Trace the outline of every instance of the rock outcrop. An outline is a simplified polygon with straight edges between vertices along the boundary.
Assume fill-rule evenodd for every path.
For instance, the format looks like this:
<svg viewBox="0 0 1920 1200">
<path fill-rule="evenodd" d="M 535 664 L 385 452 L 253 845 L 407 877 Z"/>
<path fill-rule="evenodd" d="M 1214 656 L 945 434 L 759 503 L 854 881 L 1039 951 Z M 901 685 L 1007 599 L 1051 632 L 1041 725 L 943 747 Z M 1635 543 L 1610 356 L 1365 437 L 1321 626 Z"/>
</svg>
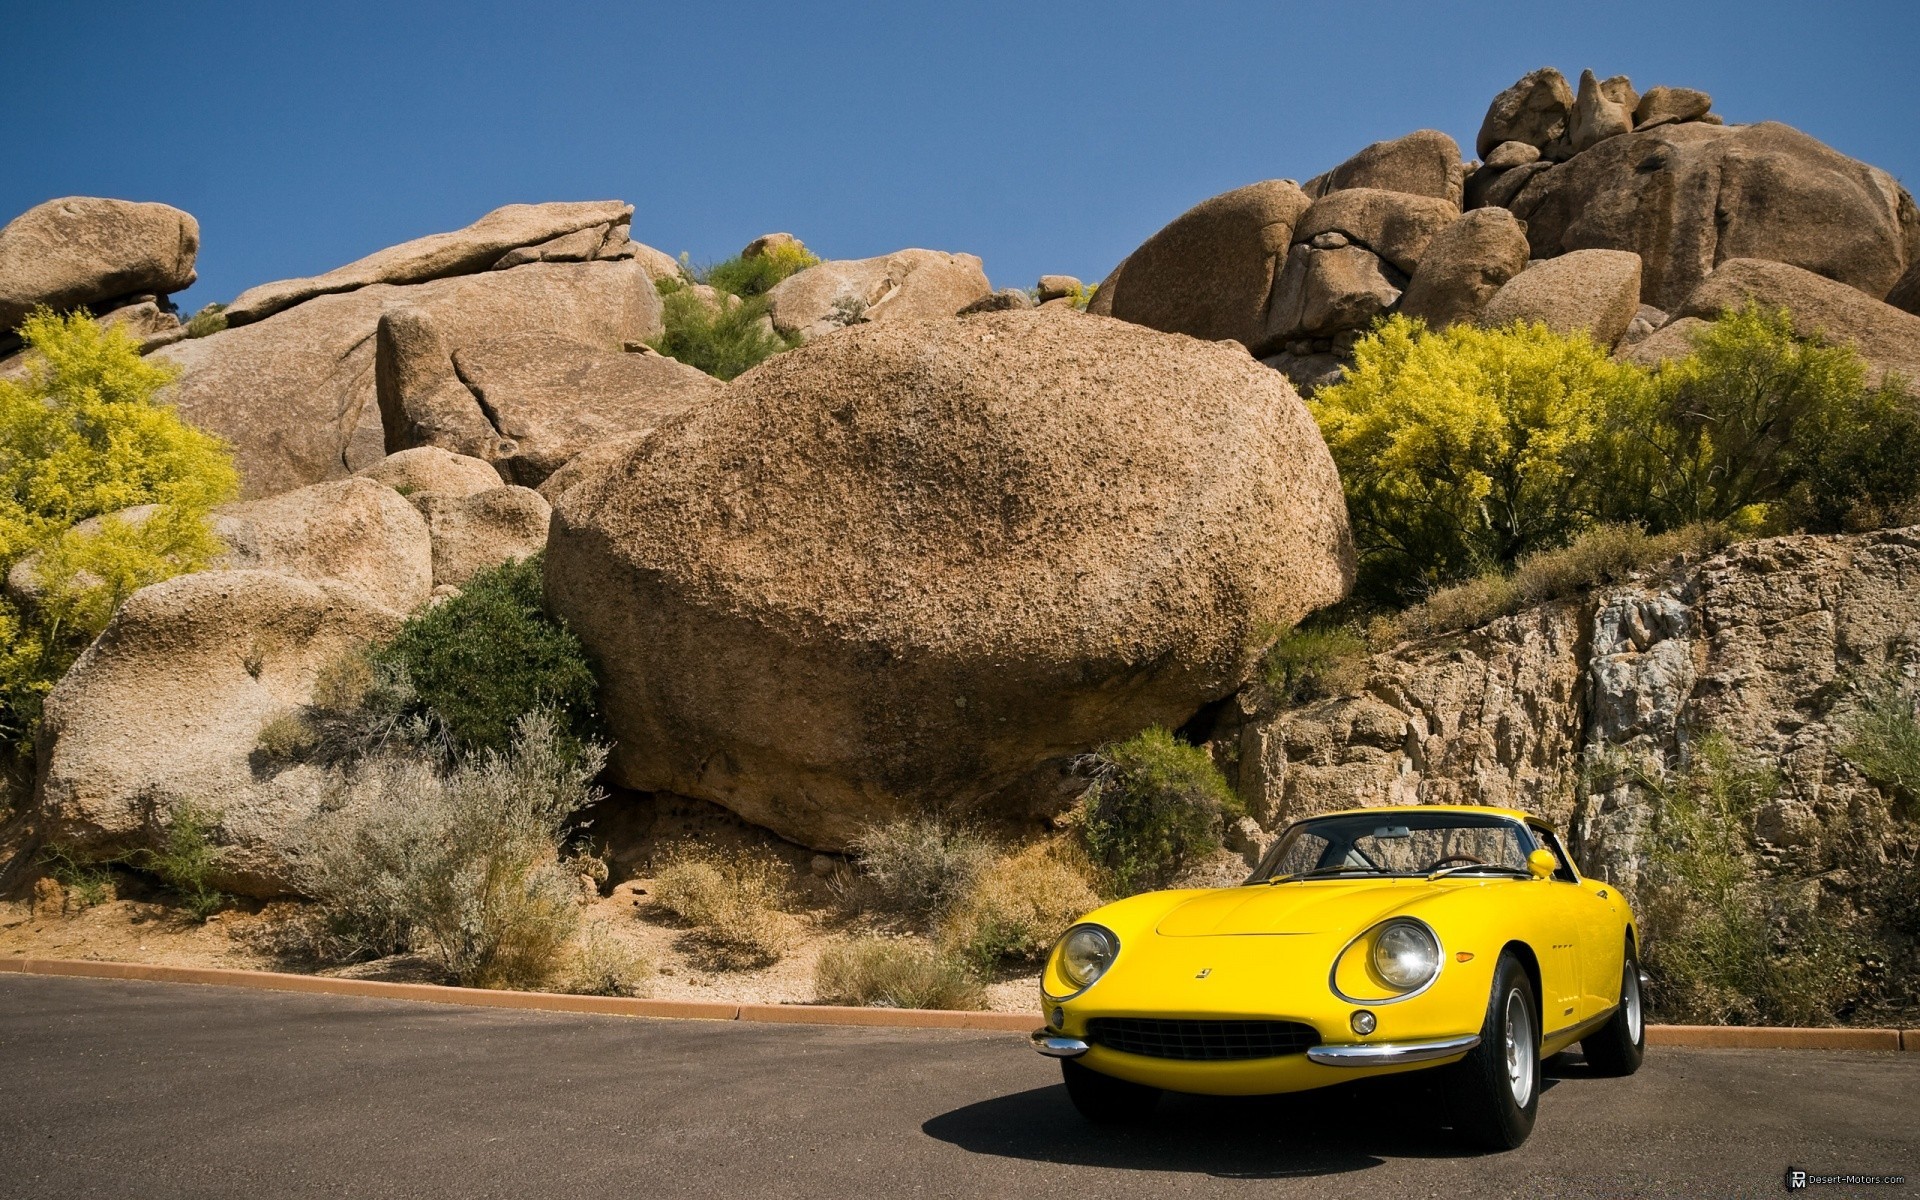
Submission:
<svg viewBox="0 0 1920 1200">
<path fill-rule="evenodd" d="M 393 488 L 406 497 L 423 491 L 452 496 L 465 496 L 499 487 L 502 482 L 499 472 L 484 460 L 456 454 L 437 447 L 425 446 L 396 452 L 359 471 L 358 475 Z"/>
<path fill-rule="evenodd" d="M 1305 408 L 1282 380 L 1237 349 L 1069 312 L 1035 311 L 860 326 L 771 360 L 559 496 L 546 563 L 548 599 L 603 664 L 603 701 L 617 739 L 613 768 L 622 784 L 712 799 L 785 836 L 819 848 L 843 848 L 865 821 L 937 806 L 1001 817 L 1028 815 L 1035 796 L 1014 786 L 1067 755 L 1156 721 L 1175 725 L 1244 678 L 1252 629 L 1285 624 L 1344 593 L 1352 567 L 1343 504 L 1331 462 Z"/>
<path fill-rule="evenodd" d="M 1373 143 L 1332 170 L 1303 184 L 1301 189 L 1313 200 L 1344 189 L 1372 189 L 1437 198 L 1449 202 L 1457 212 L 1462 203 L 1464 167 L 1457 142 L 1447 135 L 1436 130 L 1420 130 L 1397 139 Z"/>
<path fill-rule="evenodd" d="M 1407 643 L 1371 658 L 1364 686 L 1355 693 L 1276 712 L 1245 694 L 1242 723 L 1227 733 L 1242 795 L 1266 828 L 1334 808 L 1389 803 L 1468 803 L 1519 807 L 1541 812 L 1569 832 L 1585 870 L 1631 888 L 1645 860 L 1641 838 L 1658 802 L 1630 768 L 1655 775 L 1674 766 L 1701 736 L 1719 734 L 1754 761 L 1779 764 L 1786 786 L 1757 824 L 1804 854 L 1825 830 L 1867 830 L 1886 822 L 1889 802 L 1839 752 L 1865 692 L 1890 672 L 1913 671 L 1920 617 L 1912 582 L 1920 573 L 1920 527 L 1852 536 L 1793 536 L 1739 544 L 1703 561 L 1681 561 L 1584 598 L 1543 605 L 1468 631 Z"/>
<path fill-rule="evenodd" d="M 852 324 L 890 320 L 911 320 L 950 316 L 993 292 L 977 256 L 910 248 L 873 259 L 827 261 L 792 274 L 767 293 L 773 328 L 784 336 L 808 341 Z"/>
<path fill-rule="evenodd" d="M 632 259 L 575 263 L 545 262 L 406 286 L 376 283 L 339 294 L 322 295 L 250 324 L 168 346 L 153 355 L 181 367 L 181 378 L 162 394 L 188 419 L 232 442 L 247 494 L 260 497 L 347 475 L 397 450 L 425 443 L 492 458 L 472 441 L 421 437 L 383 421 L 376 380 L 408 369 L 381 351 L 377 332 L 389 308 L 420 314 L 437 338 L 437 359 L 451 378 L 451 351 L 465 344 L 518 332 L 552 332 L 611 351 L 659 334 L 661 303 L 650 276 Z M 456 400 L 468 432 L 483 436 L 491 427 L 471 394 Z"/>
<path fill-rule="evenodd" d="M 192 216 L 169 205 L 87 197 L 65 197 L 35 206 L 0 228 L 0 336 L 12 330 L 39 304 L 62 311 L 89 306 L 98 316 L 126 297 L 141 294 L 164 296 L 192 285 L 199 242 L 199 226 Z"/>
<path fill-rule="evenodd" d="M 351 647 L 392 634 L 402 614 L 369 602 L 356 588 L 336 583 L 315 583 L 268 571 L 214 571 L 175 578 L 135 592 L 47 698 L 39 746 L 39 803 L 43 832 L 86 854 L 106 856 L 162 845 L 172 824 L 187 806 L 212 822 L 220 851 L 213 885 L 247 895 L 272 896 L 292 891 L 290 851 L 299 843 L 300 824 L 321 804 L 325 780 L 313 766 L 255 770 L 261 730 L 274 718 L 308 701 L 321 668 Z"/>
<path fill-rule="evenodd" d="M 1707 320 L 1752 301 L 1768 308 L 1786 308 L 1800 336 L 1819 336 L 1853 346 L 1868 365 L 1875 382 L 1890 372 L 1900 375 L 1913 388 L 1920 391 L 1920 317 L 1875 300 L 1853 288 L 1784 263 L 1754 259 L 1735 259 L 1724 262 L 1688 295 L 1677 311 L 1677 317 Z"/>
<path fill-rule="evenodd" d="M 546 499 L 529 488 L 507 485 L 461 496 L 424 491 L 410 498 L 424 519 L 431 538 L 432 585 L 435 589 L 465 586 L 475 575 L 506 562 L 528 558 L 545 547 L 551 509 Z"/>
<path fill-rule="evenodd" d="M 1502 208 L 1483 208 L 1467 212 L 1432 237 L 1400 300 L 1399 312 L 1425 321 L 1433 328 L 1477 320 L 1493 295 L 1528 266 L 1528 245 L 1523 224 Z"/>
<path fill-rule="evenodd" d="M 216 512 L 212 528 L 229 549 L 221 565 L 229 569 L 270 571 L 316 583 L 338 583 L 376 607 L 406 612 L 427 601 L 432 585 L 433 548 L 426 522 L 395 489 L 363 477 L 310 486 L 264 500 L 225 506 Z"/>
</svg>

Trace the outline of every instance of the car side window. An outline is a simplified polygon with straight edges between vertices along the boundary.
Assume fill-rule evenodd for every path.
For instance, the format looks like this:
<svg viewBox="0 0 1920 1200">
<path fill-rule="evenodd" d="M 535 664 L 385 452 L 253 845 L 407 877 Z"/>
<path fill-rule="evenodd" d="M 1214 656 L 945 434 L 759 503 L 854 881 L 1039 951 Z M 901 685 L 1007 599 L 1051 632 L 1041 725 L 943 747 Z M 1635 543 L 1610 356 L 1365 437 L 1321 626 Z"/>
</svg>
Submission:
<svg viewBox="0 0 1920 1200">
<path fill-rule="evenodd" d="M 1554 856 L 1557 865 L 1552 877 L 1557 881 L 1577 884 L 1579 879 L 1571 864 L 1571 859 L 1555 834 L 1540 826 L 1529 825 L 1529 830 L 1539 847 L 1547 850 Z"/>
</svg>

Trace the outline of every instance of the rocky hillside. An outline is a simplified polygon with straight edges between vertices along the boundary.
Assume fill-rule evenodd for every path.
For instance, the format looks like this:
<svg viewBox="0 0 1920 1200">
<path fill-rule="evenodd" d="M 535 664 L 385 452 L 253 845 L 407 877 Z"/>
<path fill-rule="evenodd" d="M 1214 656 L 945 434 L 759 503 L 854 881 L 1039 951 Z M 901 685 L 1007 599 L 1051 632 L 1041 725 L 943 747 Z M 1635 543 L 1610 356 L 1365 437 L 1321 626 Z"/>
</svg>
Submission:
<svg viewBox="0 0 1920 1200">
<path fill-rule="evenodd" d="M 1351 587 L 1354 551 L 1339 479 L 1303 396 L 1340 377 L 1365 331 L 1393 313 L 1445 325 L 1539 321 L 1641 364 L 1687 353 L 1690 333 L 1750 300 L 1789 310 L 1797 331 L 1854 346 L 1877 378 L 1920 380 L 1920 212 L 1897 181 L 1786 126 L 1725 123 L 1703 92 L 1541 69 L 1493 98 L 1473 151 L 1430 129 L 1372 145 L 1307 182 L 1267 179 L 1204 201 L 1143 241 L 1092 294 L 1066 276 L 996 293 L 974 256 L 919 249 L 821 264 L 786 234 L 757 238 L 737 260 L 768 285 L 729 293 L 632 237 L 633 206 L 616 201 L 515 205 L 309 278 L 266 283 L 184 322 L 166 297 L 192 283 L 198 225 L 169 206 L 77 197 L 46 202 L 0 231 L 0 378 L 28 379 L 35 356 L 11 333 L 38 307 L 90 311 L 173 372 L 160 399 L 232 447 L 243 495 L 211 518 L 224 552 L 203 569 L 135 590 L 46 698 L 21 819 L 70 852 L 106 856 L 162 845 L 183 805 L 217 812 L 221 886 L 264 897 L 298 891 L 303 832 L 338 790 L 325 761 L 267 753 L 268 730 L 322 719 L 342 656 L 386 640 L 491 569 L 544 551 L 545 602 L 595 663 L 616 785 L 709 800 L 809 848 L 842 852 L 876 820 L 938 812 L 1032 833 L 1072 804 L 1074 756 L 1155 723 L 1209 737 L 1251 811 L 1250 847 L 1293 816 L 1354 804 L 1440 800 L 1533 807 L 1565 824 L 1590 870 L 1636 885 L 1658 786 L 1710 734 L 1783 773 L 1754 823 L 1760 854 L 1795 858 L 1834 897 L 1912 838 L 1891 793 L 1841 752 L 1872 689 L 1914 669 L 1920 548 L 1912 530 L 1758 541 L 1469 630 L 1377 652 L 1354 692 L 1283 709 L 1253 677 L 1265 643 Z M 738 309 L 775 358 L 727 382 L 656 351 L 673 305 L 692 301 L 714 321 Z M 44 560 L 10 562 L 6 602 L 25 614 L 47 598 Z"/>
</svg>

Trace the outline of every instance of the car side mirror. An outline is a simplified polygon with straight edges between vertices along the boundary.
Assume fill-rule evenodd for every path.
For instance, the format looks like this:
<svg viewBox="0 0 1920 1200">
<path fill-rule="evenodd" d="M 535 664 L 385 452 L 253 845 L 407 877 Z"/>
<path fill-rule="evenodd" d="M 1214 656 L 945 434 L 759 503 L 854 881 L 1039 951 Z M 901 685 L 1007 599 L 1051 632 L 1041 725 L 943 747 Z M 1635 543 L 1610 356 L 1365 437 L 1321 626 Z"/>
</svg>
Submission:
<svg viewBox="0 0 1920 1200">
<path fill-rule="evenodd" d="M 1529 854 L 1527 861 L 1528 868 L 1533 878 L 1543 880 L 1552 877 L 1558 869 L 1558 861 L 1552 853 L 1545 849 L 1536 849 Z"/>
</svg>

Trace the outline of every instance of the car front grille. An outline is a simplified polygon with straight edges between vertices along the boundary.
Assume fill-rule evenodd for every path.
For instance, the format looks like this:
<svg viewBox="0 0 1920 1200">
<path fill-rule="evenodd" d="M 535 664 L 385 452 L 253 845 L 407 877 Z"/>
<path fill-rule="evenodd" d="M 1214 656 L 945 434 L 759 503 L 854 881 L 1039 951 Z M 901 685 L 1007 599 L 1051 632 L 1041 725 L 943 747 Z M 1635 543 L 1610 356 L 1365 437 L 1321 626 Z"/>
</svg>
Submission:
<svg viewBox="0 0 1920 1200">
<path fill-rule="evenodd" d="M 1193 1020 L 1137 1018 L 1094 1018 L 1088 1022 L 1088 1039 L 1091 1044 L 1126 1053 L 1156 1058 L 1195 1061 L 1232 1061 L 1268 1058 L 1303 1052 L 1321 1041 L 1314 1027 L 1295 1022 L 1271 1020 Z"/>
</svg>

